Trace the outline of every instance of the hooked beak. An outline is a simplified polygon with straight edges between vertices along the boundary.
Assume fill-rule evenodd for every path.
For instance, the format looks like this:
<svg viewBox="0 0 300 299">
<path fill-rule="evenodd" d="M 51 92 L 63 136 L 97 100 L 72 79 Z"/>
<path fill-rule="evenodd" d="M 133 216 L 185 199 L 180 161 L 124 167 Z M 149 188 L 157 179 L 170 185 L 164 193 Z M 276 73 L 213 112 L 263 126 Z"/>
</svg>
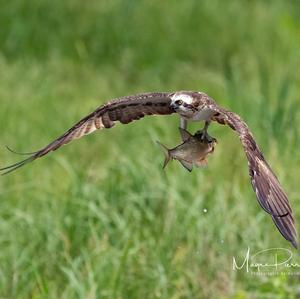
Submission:
<svg viewBox="0 0 300 299">
<path fill-rule="evenodd" d="M 173 102 L 170 104 L 170 108 L 175 111 L 178 107 L 178 105 Z"/>
</svg>

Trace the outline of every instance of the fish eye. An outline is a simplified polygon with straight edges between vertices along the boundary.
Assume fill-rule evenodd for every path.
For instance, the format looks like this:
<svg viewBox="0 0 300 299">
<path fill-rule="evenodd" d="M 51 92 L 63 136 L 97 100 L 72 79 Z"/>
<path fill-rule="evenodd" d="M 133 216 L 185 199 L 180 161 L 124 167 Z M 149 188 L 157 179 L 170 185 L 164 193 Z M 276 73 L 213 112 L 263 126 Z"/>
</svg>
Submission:
<svg viewBox="0 0 300 299">
<path fill-rule="evenodd" d="M 177 100 L 176 99 L 175 104 L 179 106 L 183 104 L 183 101 L 181 100 Z"/>
</svg>

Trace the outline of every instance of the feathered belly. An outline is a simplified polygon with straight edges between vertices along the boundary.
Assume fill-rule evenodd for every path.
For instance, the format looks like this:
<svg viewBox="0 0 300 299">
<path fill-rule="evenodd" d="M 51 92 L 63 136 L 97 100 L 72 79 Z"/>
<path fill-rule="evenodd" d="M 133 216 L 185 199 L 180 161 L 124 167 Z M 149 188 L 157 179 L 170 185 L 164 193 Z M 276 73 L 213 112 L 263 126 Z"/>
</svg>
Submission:
<svg viewBox="0 0 300 299">
<path fill-rule="evenodd" d="M 211 119 L 212 115 L 214 115 L 215 111 L 208 108 L 206 108 L 201 110 L 200 111 L 195 113 L 190 119 L 189 117 L 189 120 L 194 121 L 200 121 L 204 120 L 207 121 Z"/>
</svg>

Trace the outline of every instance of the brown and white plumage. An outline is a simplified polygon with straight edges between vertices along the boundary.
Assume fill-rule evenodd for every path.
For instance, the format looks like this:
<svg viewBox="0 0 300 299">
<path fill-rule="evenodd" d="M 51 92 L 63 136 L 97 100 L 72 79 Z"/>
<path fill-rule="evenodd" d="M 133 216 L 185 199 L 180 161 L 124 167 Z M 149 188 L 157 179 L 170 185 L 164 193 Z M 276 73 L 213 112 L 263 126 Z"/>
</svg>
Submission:
<svg viewBox="0 0 300 299">
<path fill-rule="evenodd" d="M 147 115 L 162 115 L 171 114 L 175 112 L 174 110 L 170 108 L 171 98 L 169 97 L 170 93 L 146 93 L 137 95 L 118 98 L 111 101 L 101 106 L 78 122 L 62 135 L 43 148 L 33 153 L 26 159 L 17 163 L 1 169 L 5 174 L 9 173 L 26 164 L 51 152 L 56 150 L 62 146 L 91 133 L 98 129 L 109 128 L 113 127 L 117 121 L 121 122 L 123 125 L 139 119 Z"/>
<path fill-rule="evenodd" d="M 295 223 L 290 205 L 287 197 L 276 176 L 269 165 L 266 161 L 261 151 L 255 141 L 247 125 L 237 114 L 218 108 L 218 112 L 211 118 L 221 124 L 226 124 L 236 131 L 242 143 L 248 162 L 249 172 L 251 183 L 261 207 L 272 216 L 273 221 L 283 236 L 292 243 L 295 248 L 297 248 L 297 235 L 295 227 Z"/>
<path fill-rule="evenodd" d="M 147 115 L 168 115 L 174 113 L 180 114 L 183 126 L 188 121 L 199 121 L 203 120 L 207 122 L 215 121 L 221 124 L 226 124 L 236 131 L 241 141 L 248 160 L 249 170 L 252 185 L 258 200 L 263 209 L 272 216 L 274 222 L 282 235 L 297 248 L 297 237 L 291 208 L 286 195 L 281 186 L 277 178 L 264 158 L 251 133 L 247 125 L 237 114 L 228 111 L 220 107 L 209 97 L 205 93 L 197 92 L 181 91 L 179 92 L 166 92 L 148 93 L 124 97 L 113 100 L 101 106 L 93 112 L 78 122 L 66 132 L 55 140 L 40 150 L 33 153 L 26 159 L 22 161 L 4 168 L 0 169 L 5 174 L 11 172 L 24 165 L 51 152 L 68 143 L 85 135 L 89 134 L 98 129 L 109 128 L 113 127 L 118 121 L 124 124 L 140 119 Z"/>
</svg>

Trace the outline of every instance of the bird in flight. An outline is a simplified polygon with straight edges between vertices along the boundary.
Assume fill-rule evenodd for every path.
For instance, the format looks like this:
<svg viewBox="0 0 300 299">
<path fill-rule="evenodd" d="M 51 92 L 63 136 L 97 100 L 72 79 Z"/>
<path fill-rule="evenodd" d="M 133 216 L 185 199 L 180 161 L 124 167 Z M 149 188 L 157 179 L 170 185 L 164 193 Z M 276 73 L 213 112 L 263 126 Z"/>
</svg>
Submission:
<svg viewBox="0 0 300 299">
<path fill-rule="evenodd" d="M 287 196 L 274 173 L 264 157 L 247 125 L 238 115 L 223 108 L 217 105 L 215 101 L 203 92 L 185 91 L 177 92 L 160 92 L 146 93 L 123 97 L 112 100 L 101 106 L 78 122 L 62 135 L 43 148 L 33 153 L 29 153 L 27 158 L 15 164 L 0 169 L 3 175 L 9 173 L 28 163 L 33 161 L 55 150 L 68 143 L 85 135 L 89 134 L 98 129 L 111 128 L 118 122 L 125 124 L 138 120 L 148 115 L 169 115 L 175 113 L 179 115 L 181 128 L 185 129 L 189 121 L 205 121 L 205 125 L 203 129 L 203 136 L 209 138 L 207 131 L 209 124 L 213 121 L 223 125 L 227 125 L 237 133 L 241 142 L 247 158 L 251 183 L 259 203 L 264 210 L 269 213 L 278 229 L 285 239 L 291 242 L 294 247 L 297 248 L 297 237 L 293 215 Z"/>
</svg>

